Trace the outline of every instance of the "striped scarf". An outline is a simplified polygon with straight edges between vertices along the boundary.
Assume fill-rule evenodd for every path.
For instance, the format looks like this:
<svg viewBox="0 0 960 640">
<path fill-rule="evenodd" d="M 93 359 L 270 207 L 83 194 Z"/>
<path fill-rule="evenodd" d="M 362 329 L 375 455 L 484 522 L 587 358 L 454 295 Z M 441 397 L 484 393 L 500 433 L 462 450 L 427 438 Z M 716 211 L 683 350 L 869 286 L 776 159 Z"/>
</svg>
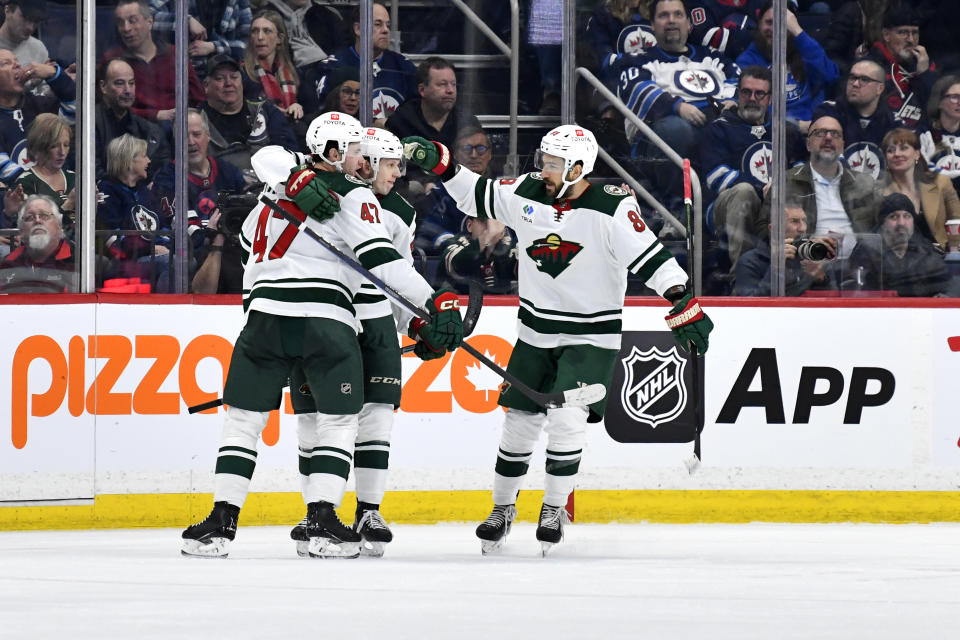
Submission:
<svg viewBox="0 0 960 640">
<path fill-rule="evenodd" d="M 268 70 L 261 65 L 257 67 L 256 71 L 266 97 L 279 107 L 285 109 L 297 102 L 297 88 L 292 75 L 287 68 L 279 65 L 279 61 L 275 58 L 272 70 Z"/>
</svg>

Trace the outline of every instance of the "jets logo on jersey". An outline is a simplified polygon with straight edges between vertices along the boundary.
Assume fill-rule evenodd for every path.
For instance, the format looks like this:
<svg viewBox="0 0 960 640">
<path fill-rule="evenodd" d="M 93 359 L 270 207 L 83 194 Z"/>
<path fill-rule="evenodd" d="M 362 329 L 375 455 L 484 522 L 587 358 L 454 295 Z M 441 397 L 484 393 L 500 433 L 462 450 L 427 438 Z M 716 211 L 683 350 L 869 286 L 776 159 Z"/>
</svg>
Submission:
<svg viewBox="0 0 960 640">
<path fill-rule="evenodd" d="M 571 262 L 582 249 L 582 245 L 569 241 L 564 241 L 558 234 L 550 234 L 546 237 L 535 241 L 525 250 L 540 271 L 555 278 L 567 268 Z"/>
<path fill-rule="evenodd" d="M 848 146 L 845 151 L 844 156 L 849 167 L 853 170 L 865 173 L 877 180 L 884 167 L 883 153 L 882 155 L 878 146 L 873 143 L 867 142 L 859 142 Z"/>
<path fill-rule="evenodd" d="M 250 136 L 249 137 L 251 140 L 260 138 L 265 136 L 267 131 L 266 119 L 262 112 L 258 112 L 255 120 L 251 128 Z"/>
<path fill-rule="evenodd" d="M 749 147 L 743 154 L 741 172 L 750 176 L 752 179 L 761 184 L 766 184 L 770 178 L 770 168 L 772 164 L 772 153 L 770 143 L 765 141 L 758 141 Z"/>
<path fill-rule="evenodd" d="M 676 346 L 665 352 L 655 346 L 642 351 L 634 345 L 629 355 L 621 360 L 624 373 L 624 381 L 620 391 L 622 405 L 629 416 L 654 428 L 679 416 L 685 408 L 688 394 L 684 382 L 683 375 L 687 360 L 679 355 Z"/>
<path fill-rule="evenodd" d="M 699 96 L 703 97 L 714 95 L 718 89 L 718 85 L 716 79 L 711 74 L 699 69 L 691 69 L 689 70 L 676 72 L 675 79 L 676 84 L 692 96 Z"/>
<path fill-rule="evenodd" d="M 142 236 L 148 239 L 153 236 L 153 232 L 156 232 L 160 227 L 158 214 L 141 205 L 137 205 L 131 212 L 133 222 L 136 228 L 143 232 Z"/>
<path fill-rule="evenodd" d="M 618 37 L 619 49 L 619 53 L 626 54 L 640 54 L 653 47 L 657 44 L 656 38 L 648 26 L 632 25 L 623 29 Z"/>
<path fill-rule="evenodd" d="M 402 95 L 394 89 L 383 87 L 374 92 L 372 106 L 373 119 L 387 118 L 392 115 L 403 101 Z"/>
<path fill-rule="evenodd" d="M 950 154 L 942 157 L 937 160 L 935 165 L 938 170 L 951 178 L 960 175 L 960 157 L 954 154 Z"/>
</svg>

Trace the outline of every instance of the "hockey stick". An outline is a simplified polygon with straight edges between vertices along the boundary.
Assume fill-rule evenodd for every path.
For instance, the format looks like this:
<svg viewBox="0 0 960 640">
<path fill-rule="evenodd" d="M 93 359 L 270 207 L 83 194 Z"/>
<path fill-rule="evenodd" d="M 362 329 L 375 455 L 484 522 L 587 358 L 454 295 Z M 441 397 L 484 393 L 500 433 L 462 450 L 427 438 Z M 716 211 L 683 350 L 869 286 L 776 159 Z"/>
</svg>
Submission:
<svg viewBox="0 0 960 640">
<path fill-rule="evenodd" d="M 701 464 L 701 433 L 704 425 L 703 404 L 702 395 L 700 391 L 700 363 L 695 346 L 691 340 L 687 346 L 690 366 L 694 389 L 692 394 L 694 405 L 695 433 L 694 438 L 694 448 L 692 456 L 684 461 L 689 474 L 695 473 Z M 683 178 L 684 200 L 686 217 L 687 247 L 687 272 L 691 285 L 696 282 L 695 278 L 693 229 L 692 218 L 692 191 L 690 161 L 686 157 L 683 161 Z"/>
<path fill-rule="evenodd" d="M 547 409 L 568 406 L 585 407 L 601 400 L 607 394 L 604 385 L 597 383 L 559 392 L 545 393 L 536 391 L 486 357 L 467 342 L 463 342 L 460 347 L 539 406 Z M 265 195 L 261 195 L 260 202 L 339 258 L 342 262 L 374 284 L 399 304 L 418 317 L 428 322 L 432 319 L 430 313 L 425 309 L 417 306 L 403 296 L 389 285 L 314 231 L 306 223 L 278 205 Z"/>
<path fill-rule="evenodd" d="M 471 280 L 469 284 L 468 301 L 468 305 L 462 321 L 464 339 L 471 335 L 481 312 L 483 303 L 483 287 L 479 282 Z M 416 345 L 407 345 L 400 350 L 402 354 L 412 353 Z"/>
<path fill-rule="evenodd" d="M 475 327 L 482 309 L 483 299 L 483 289 L 481 283 L 472 280 L 469 285 L 469 299 L 468 306 L 463 319 L 463 324 L 464 338 L 470 335 Z M 187 407 L 188 413 L 193 414 L 221 406 L 224 402 L 219 398 L 214 400 Z M 408 345 L 401 350 L 401 354 L 413 353 L 415 345 Z"/>
</svg>

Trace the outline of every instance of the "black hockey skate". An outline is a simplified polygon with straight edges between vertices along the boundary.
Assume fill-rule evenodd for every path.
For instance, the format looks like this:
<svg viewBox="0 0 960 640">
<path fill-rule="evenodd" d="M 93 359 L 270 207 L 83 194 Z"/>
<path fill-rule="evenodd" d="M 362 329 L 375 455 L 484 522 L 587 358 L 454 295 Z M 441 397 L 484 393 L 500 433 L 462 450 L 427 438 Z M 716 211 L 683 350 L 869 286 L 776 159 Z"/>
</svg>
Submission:
<svg viewBox="0 0 960 640">
<path fill-rule="evenodd" d="M 362 502 L 358 502 L 353 529 L 363 537 L 360 550 L 362 556 L 380 557 L 384 554 L 385 545 L 393 540 L 392 533 L 379 511 L 379 505 Z"/>
<path fill-rule="evenodd" d="M 298 556 L 303 557 L 309 557 L 308 545 L 309 541 L 309 537 L 307 531 L 308 521 L 308 517 L 306 514 L 303 519 L 290 531 L 290 538 L 296 542 L 296 548 Z"/>
<path fill-rule="evenodd" d="M 343 524 L 338 517 L 331 502 L 319 501 L 308 504 L 307 523 L 308 546 L 307 550 L 310 557 L 325 558 L 355 558 L 359 556 L 360 550 L 361 535 Z"/>
<path fill-rule="evenodd" d="M 187 528 L 182 534 L 183 540 L 181 550 L 182 555 L 201 557 L 227 557 L 230 543 L 235 537 L 240 508 L 225 502 L 216 502 L 210 514 L 202 521 Z"/>
<path fill-rule="evenodd" d="M 559 543 L 563 538 L 563 525 L 569 523 L 569 515 L 564 506 L 554 506 L 543 504 L 540 514 L 538 526 L 536 530 L 536 538 L 541 542 L 542 554 L 545 557 L 555 545 Z"/>
<path fill-rule="evenodd" d="M 476 534 L 481 541 L 481 550 L 483 555 L 498 552 L 502 547 L 517 515 L 517 511 L 514 505 L 495 505 L 491 513 L 484 522 L 477 527 Z"/>
</svg>

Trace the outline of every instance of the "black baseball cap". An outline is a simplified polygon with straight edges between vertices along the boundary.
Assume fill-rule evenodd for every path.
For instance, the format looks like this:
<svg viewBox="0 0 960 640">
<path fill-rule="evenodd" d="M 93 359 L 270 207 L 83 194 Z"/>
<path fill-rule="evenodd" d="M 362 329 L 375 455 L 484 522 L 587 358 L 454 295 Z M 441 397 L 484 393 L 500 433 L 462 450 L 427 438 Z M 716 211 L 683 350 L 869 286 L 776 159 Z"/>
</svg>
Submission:
<svg viewBox="0 0 960 640">
<path fill-rule="evenodd" d="M 30 0 L 29 2 L 25 0 L 7 0 L 5 6 L 16 6 L 20 7 L 22 14 L 26 19 L 38 22 L 44 20 L 47 14 L 45 0 Z"/>
<path fill-rule="evenodd" d="M 891 29 L 903 26 L 913 26 L 920 27 L 920 22 L 917 13 L 907 6 L 900 7 L 888 10 L 883 19 L 882 28 Z"/>
<path fill-rule="evenodd" d="M 211 75 L 220 67 L 225 65 L 230 66 L 236 71 L 240 71 L 241 67 L 238 61 L 226 54 L 215 54 L 208 58 L 206 67 L 207 75 Z"/>
</svg>

